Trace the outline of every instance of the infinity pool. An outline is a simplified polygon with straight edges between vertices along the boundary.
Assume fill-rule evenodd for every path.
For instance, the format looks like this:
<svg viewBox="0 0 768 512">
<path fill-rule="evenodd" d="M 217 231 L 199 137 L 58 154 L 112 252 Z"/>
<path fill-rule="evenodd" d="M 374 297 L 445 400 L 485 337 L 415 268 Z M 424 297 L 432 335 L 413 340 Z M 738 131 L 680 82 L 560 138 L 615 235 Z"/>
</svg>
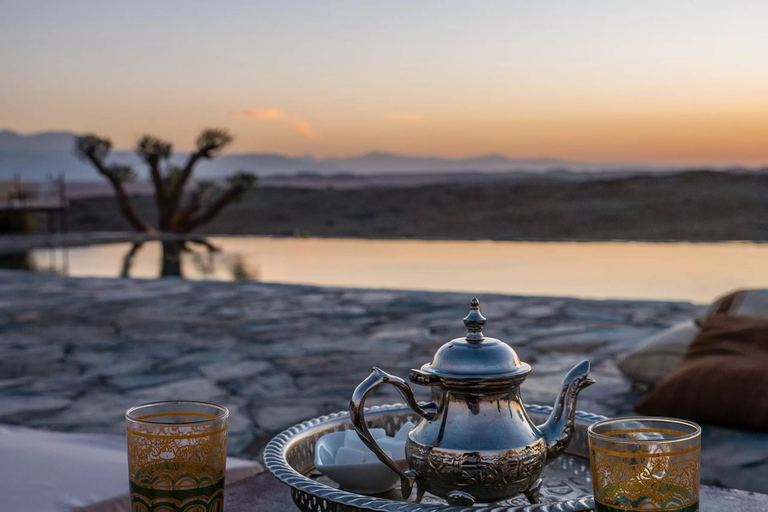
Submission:
<svg viewBox="0 0 768 512">
<path fill-rule="evenodd" d="M 182 270 L 186 278 L 223 280 L 250 279 L 274 282 L 337 286 L 519 294 L 524 295 L 561 295 L 579 297 L 678 300 L 708 302 L 718 295 L 737 287 L 768 287 L 768 245 L 745 243 L 716 243 L 560 242 L 426 241 L 422 240 L 349 240 L 309 238 L 213 237 L 208 240 L 222 250 L 214 255 L 198 247 L 182 256 Z M 130 244 L 109 244 L 68 250 L 68 275 L 115 277 L 120 275 L 125 255 L 130 251 Z M 161 247 L 159 243 L 147 243 L 136 253 L 128 273 L 130 277 L 157 278 L 160 272 Z M 31 253 L 32 265 L 39 269 L 62 268 L 62 252 L 51 262 L 51 251 L 42 250 Z"/>
<path fill-rule="evenodd" d="M 709 302 L 715 297 L 736 287 L 768 287 L 768 245 L 739 243 L 531 242 L 386 240 L 368 240 L 249 237 L 213 237 L 208 240 L 222 250 L 212 255 L 198 247 L 182 256 L 182 270 L 186 278 L 224 280 L 251 279 L 275 282 L 349 287 L 388 288 L 582 297 L 678 300 Z M 68 274 L 72 276 L 92 276 L 115 277 L 120 275 L 124 257 L 130 250 L 130 244 L 111 244 L 68 250 Z M 135 254 L 128 276 L 154 279 L 160 272 L 161 247 L 159 243 L 147 243 Z M 31 253 L 32 264 L 42 271 L 52 265 L 61 268 L 62 254 L 52 263 L 50 251 L 42 250 Z"/>
</svg>

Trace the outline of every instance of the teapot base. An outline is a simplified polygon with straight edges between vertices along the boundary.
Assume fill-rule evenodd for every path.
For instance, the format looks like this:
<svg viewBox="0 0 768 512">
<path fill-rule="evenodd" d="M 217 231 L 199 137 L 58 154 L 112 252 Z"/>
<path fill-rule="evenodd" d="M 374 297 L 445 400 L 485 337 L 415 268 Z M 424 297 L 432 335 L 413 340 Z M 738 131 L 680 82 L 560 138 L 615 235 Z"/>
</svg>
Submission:
<svg viewBox="0 0 768 512">
<path fill-rule="evenodd" d="M 477 501 L 472 495 L 466 492 L 454 490 L 447 493 L 445 497 L 447 503 L 451 506 L 455 506 L 472 507 Z M 538 504 L 541 502 L 540 497 L 541 489 L 543 482 L 541 478 L 539 478 L 526 490 L 522 492 L 532 505 Z M 416 501 L 418 504 L 420 501 L 424 494 L 423 486 L 420 486 Z"/>
<path fill-rule="evenodd" d="M 468 494 L 478 503 L 491 503 L 507 499 L 523 493 L 532 504 L 539 503 L 541 484 L 540 475 L 546 461 L 546 445 L 542 439 L 529 446 L 497 452 L 465 452 L 424 445 L 409 439 L 406 450 L 409 464 L 416 475 L 417 488 L 446 499 L 453 490 Z"/>
<path fill-rule="evenodd" d="M 470 494 L 462 491 L 450 491 L 445 498 L 447 502 L 450 506 L 455 506 L 470 507 L 474 505 L 476 501 L 474 497 Z"/>
<path fill-rule="evenodd" d="M 524 494 L 531 504 L 539 504 L 540 502 L 541 487 L 543 482 L 541 478 L 538 478 L 524 493 Z"/>
</svg>

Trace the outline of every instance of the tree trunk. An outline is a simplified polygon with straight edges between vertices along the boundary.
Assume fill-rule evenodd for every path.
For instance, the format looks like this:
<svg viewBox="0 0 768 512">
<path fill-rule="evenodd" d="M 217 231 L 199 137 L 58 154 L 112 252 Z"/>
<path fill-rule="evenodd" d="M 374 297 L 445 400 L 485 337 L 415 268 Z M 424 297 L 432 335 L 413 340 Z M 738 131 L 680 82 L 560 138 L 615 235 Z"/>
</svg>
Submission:
<svg viewBox="0 0 768 512">
<path fill-rule="evenodd" d="M 0 212 L 0 235 L 9 234 L 15 235 L 22 234 L 29 234 L 32 230 L 29 217 L 25 211 L 14 211 L 10 211 Z M 23 270 L 34 270 L 29 253 L 25 252 L 20 253 L 0 254 L 0 268 L 4 269 Z"/>
<path fill-rule="evenodd" d="M 178 242 L 174 242 L 162 242 L 162 252 L 161 277 L 182 277 L 181 260 L 182 244 Z"/>
<path fill-rule="evenodd" d="M 124 256 L 120 277 L 122 278 L 126 278 L 130 277 L 130 272 L 135 256 L 139 249 L 143 246 L 144 242 L 142 241 L 140 242 L 134 242 L 129 252 Z"/>
</svg>

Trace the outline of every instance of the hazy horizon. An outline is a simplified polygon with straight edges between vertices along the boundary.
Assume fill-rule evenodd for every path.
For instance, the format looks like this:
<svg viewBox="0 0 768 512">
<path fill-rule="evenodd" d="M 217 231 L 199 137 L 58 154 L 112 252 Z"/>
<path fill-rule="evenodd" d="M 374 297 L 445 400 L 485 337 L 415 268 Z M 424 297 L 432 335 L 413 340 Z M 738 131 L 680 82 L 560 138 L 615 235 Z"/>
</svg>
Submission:
<svg viewBox="0 0 768 512">
<path fill-rule="evenodd" d="M 676 171 L 690 169 L 702 169 L 723 170 L 740 168 L 757 170 L 764 169 L 766 165 L 746 165 L 734 163 L 709 164 L 705 163 L 635 162 L 609 162 L 568 160 L 545 156 L 521 157 L 499 153 L 490 153 L 456 157 L 432 154 L 405 153 L 372 149 L 359 153 L 344 155 L 290 155 L 274 151 L 235 152 L 225 149 L 220 156 L 202 164 L 206 171 L 225 174 L 234 166 L 274 174 L 292 173 L 317 172 L 324 174 L 343 173 L 381 174 L 411 172 L 416 173 L 465 172 L 520 172 L 569 171 L 573 172 L 626 171 L 650 172 L 663 170 Z M 49 166 L 69 168 L 68 174 L 72 172 L 71 164 L 75 164 L 79 172 L 91 171 L 90 166 L 78 161 L 72 151 L 76 133 L 68 130 L 54 130 L 26 133 L 0 127 L 0 178 L 9 174 L 8 165 L 19 167 L 23 171 L 38 174 L 48 171 Z M 114 147 L 107 161 L 141 167 L 141 163 L 136 157 L 134 147 Z M 189 152 L 175 148 L 171 159 L 179 165 Z"/>
<path fill-rule="evenodd" d="M 453 157 L 431 153 L 408 153 L 384 150 L 374 148 L 353 153 L 343 154 L 318 155 L 310 153 L 292 155 L 275 151 L 247 151 L 237 152 L 226 148 L 222 151 L 222 155 L 234 156 L 243 155 L 269 155 L 284 156 L 292 158 L 303 158 L 320 160 L 347 159 L 359 157 L 381 155 L 397 156 L 429 159 L 466 160 L 496 157 L 514 160 L 547 160 L 569 162 L 568 160 L 551 157 L 545 155 L 526 157 L 520 157 L 515 155 L 499 153 L 500 152 L 471 154 L 461 157 Z M 86 133 L 64 129 L 52 129 L 28 132 L 24 132 L 0 126 L 0 133 L 9 133 L 27 138 L 51 135 L 81 135 Z M 117 152 L 134 152 L 135 144 L 122 147 L 113 146 L 112 151 Z M 608 162 L 623 164 L 643 164 L 643 162 Z M 651 165 L 664 165 L 668 162 L 650 162 Z M 187 151 L 174 147 L 174 151 L 180 153 Z M 111 138 L 104 134 L 97 134 L 107 138 Z M 153 133 L 150 129 L 147 133 Z M 4 149 L 0 144 L 0 150 Z"/>
<path fill-rule="evenodd" d="M 6 129 L 27 133 L 55 130 L 96 133 L 113 139 L 116 148 L 128 150 L 143 132 L 171 140 L 179 152 L 189 149 L 201 127 L 226 127 L 238 136 L 228 154 L 273 153 L 294 157 L 339 158 L 376 152 L 456 159 L 495 154 L 521 159 L 542 158 L 586 162 L 686 165 L 765 165 L 768 160 L 768 70 L 762 63 L 768 50 L 763 21 L 768 18 L 768 3 L 698 0 L 681 4 L 655 0 L 630 4 L 605 0 L 471 3 L 450 1 L 327 2 L 235 0 L 217 8 L 200 1 L 109 3 L 81 0 L 64 4 L 35 1 L 5 5 L 0 23 L 0 45 L 9 50 L 0 54 L 0 67 L 6 71 L 0 90 L 0 119 Z"/>
</svg>

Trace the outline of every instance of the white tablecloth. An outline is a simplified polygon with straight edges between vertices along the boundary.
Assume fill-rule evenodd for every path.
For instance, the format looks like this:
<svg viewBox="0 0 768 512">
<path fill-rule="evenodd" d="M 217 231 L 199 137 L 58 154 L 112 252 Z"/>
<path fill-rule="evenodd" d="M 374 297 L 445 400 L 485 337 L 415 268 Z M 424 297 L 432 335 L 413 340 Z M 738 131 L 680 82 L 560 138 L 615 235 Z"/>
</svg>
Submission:
<svg viewBox="0 0 768 512">
<path fill-rule="evenodd" d="M 0 512 L 67 512 L 128 493 L 128 473 L 125 437 L 94 434 L 75 434 L 52 432 L 0 425 Z M 227 471 L 256 465 L 252 461 L 228 458 Z"/>
</svg>

